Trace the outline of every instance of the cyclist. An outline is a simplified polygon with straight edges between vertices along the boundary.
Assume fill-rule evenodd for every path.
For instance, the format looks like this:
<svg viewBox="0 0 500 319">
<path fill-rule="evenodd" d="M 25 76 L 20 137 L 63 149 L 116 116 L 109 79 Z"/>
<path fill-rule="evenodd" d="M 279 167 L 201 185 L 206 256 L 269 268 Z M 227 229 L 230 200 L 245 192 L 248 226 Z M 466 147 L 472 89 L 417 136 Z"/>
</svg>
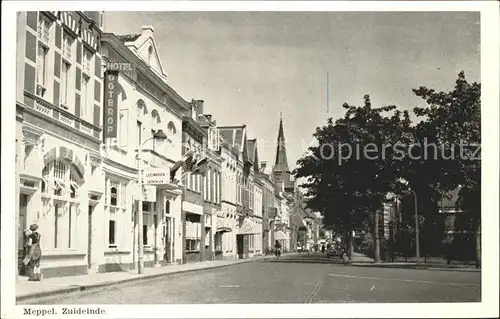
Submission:
<svg viewBox="0 0 500 319">
<path fill-rule="evenodd" d="M 281 253 L 281 245 L 277 239 L 275 242 L 274 249 L 275 247 L 275 253 L 276 257 L 280 257 Z"/>
</svg>

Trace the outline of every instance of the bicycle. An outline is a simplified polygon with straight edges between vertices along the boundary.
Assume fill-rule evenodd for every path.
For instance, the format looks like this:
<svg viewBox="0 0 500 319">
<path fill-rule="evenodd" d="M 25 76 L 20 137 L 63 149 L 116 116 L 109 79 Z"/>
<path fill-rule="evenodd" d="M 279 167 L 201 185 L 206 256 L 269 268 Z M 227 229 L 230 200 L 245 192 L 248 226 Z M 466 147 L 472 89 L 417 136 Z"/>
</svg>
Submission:
<svg viewBox="0 0 500 319">
<path fill-rule="evenodd" d="M 281 255 L 281 250 L 282 249 L 279 248 L 275 249 L 275 253 L 276 259 L 279 259 Z"/>
</svg>

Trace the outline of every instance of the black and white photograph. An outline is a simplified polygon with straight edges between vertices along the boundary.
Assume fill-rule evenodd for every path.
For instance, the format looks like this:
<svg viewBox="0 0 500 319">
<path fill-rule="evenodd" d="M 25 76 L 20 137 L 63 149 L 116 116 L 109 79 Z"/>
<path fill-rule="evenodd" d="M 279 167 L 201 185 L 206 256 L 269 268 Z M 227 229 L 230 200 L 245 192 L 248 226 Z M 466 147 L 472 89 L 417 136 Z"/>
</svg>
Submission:
<svg viewBox="0 0 500 319">
<path fill-rule="evenodd" d="M 2 48 L 2 305 L 2 318 L 93 316 L 98 318 L 267 317 L 465 317 L 498 317 L 499 93 L 499 9 L 496 3 L 454 1 L 430 3 L 386 1 L 255 2 L 115 1 L 9 3 L 8 23 L 2 12 Z"/>
</svg>

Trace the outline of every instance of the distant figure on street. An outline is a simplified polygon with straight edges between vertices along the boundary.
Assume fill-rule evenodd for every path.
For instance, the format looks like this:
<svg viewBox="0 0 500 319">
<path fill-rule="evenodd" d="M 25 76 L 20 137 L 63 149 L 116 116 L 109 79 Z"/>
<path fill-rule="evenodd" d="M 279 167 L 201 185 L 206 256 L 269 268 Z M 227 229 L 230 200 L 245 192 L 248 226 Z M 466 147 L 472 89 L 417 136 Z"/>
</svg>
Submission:
<svg viewBox="0 0 500 319">
<path fill-rule="evenodd" d="M 281 254 L 281 245 L 279 241 L 277 239 L 275 242 L 274 248 L 275 246 L 275 251 L 276 257 L 278 257 L 279 258 Z"/>
<path fill-rule="evenodd" d="M 321 248 L 322 253 L 325 253 L 326 249 L 325 245 L 323 244 Z"/>
</svg>

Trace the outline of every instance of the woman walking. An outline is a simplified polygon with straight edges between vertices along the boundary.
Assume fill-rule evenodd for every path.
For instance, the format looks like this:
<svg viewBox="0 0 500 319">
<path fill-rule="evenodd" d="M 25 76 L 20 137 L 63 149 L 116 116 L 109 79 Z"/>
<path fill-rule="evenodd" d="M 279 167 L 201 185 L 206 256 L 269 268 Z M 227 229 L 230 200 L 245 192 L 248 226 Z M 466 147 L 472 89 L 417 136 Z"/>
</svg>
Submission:
<svg viewBox="0 0 500 319">
<path fill-rule="evenodd" d="M 33 223 L 25 233 L 28 240 L 27 245 L 29 249 L 27 254 L 23 261 L 24 265 L 27 266 L 27 269 L 30 281 L 40 281 L 41 279 L 40 263 L 41 259 L 41 253 L 40 242 L 41 234 L 37 231 L 38 225 Z"/>
</svg>

